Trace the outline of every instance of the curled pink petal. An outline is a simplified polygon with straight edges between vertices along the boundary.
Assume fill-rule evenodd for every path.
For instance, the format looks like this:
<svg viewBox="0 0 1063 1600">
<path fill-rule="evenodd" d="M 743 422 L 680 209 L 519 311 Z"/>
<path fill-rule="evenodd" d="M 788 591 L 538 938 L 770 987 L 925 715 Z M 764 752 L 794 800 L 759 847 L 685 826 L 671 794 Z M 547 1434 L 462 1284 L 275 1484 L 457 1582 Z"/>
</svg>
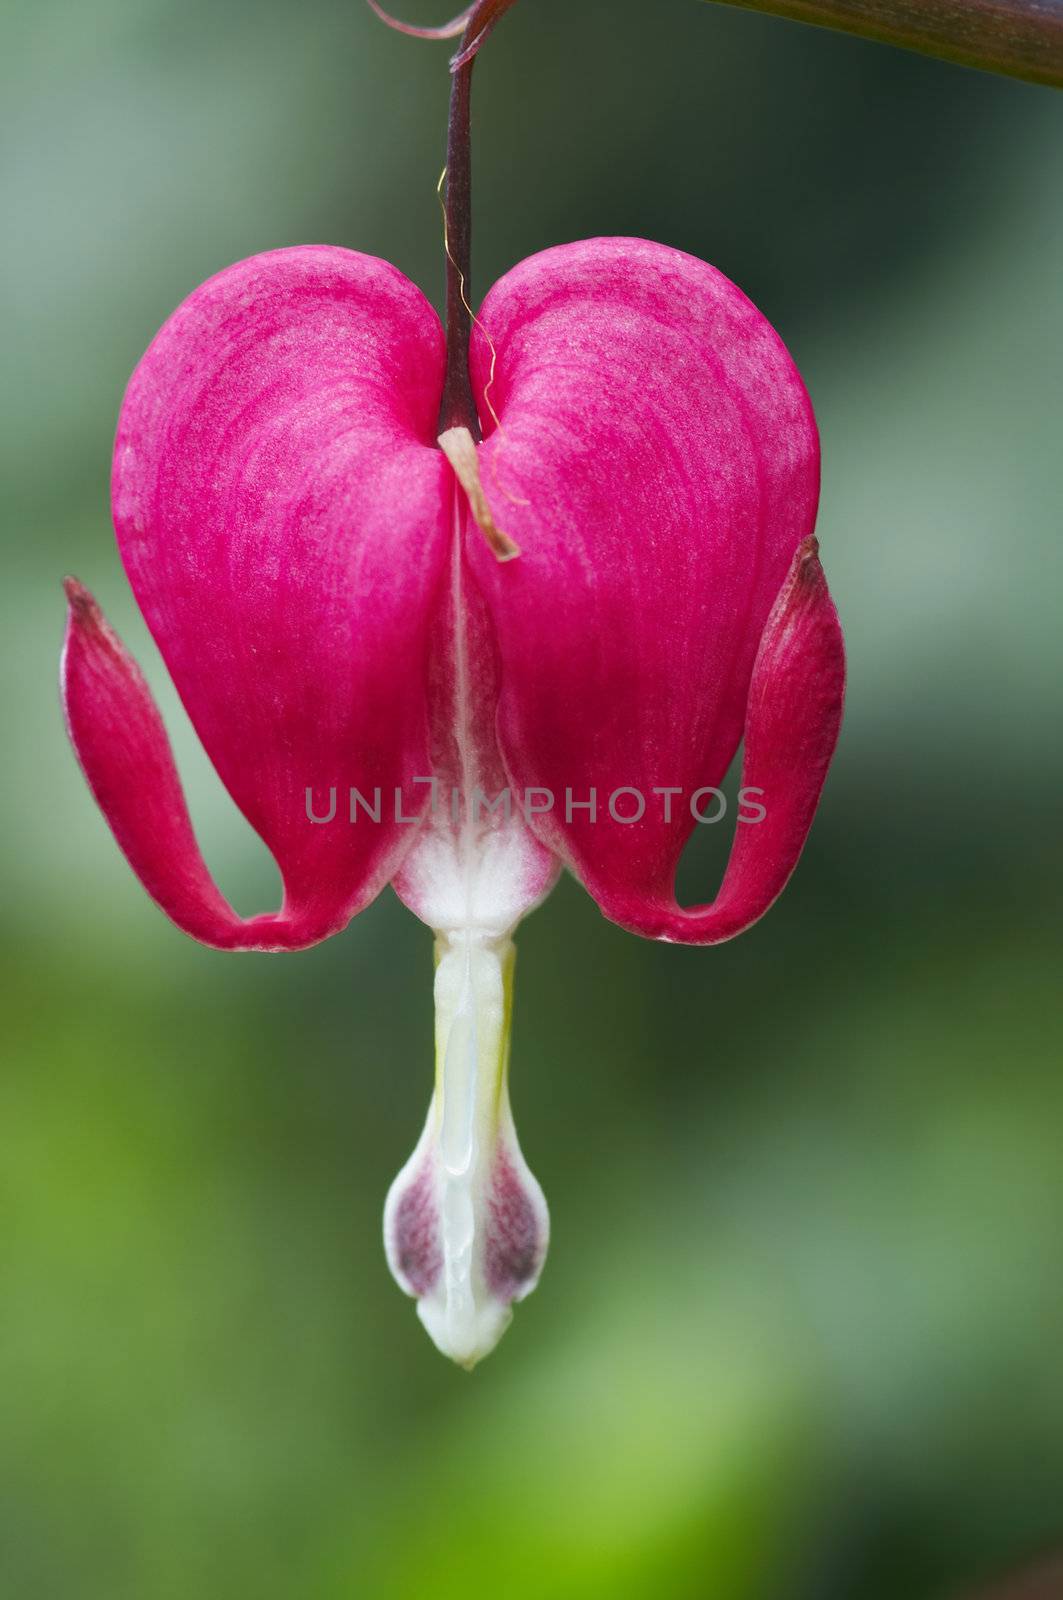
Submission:
<svg viewBox="0 0 1063 1600">
<path fill-rule="evenodd" d="M 368 902 L 393 873 L 416 831 L 394 819 L 422 811 L 427 797 L 414 780 L 430 771 L 426 693 L 430 621 L 449 556 L 449 473 L 434 438 L 443 364 L 443 331 L 424 297 L 397 270 L 371 257 L 326 246 L 269 253 L 235 265 L 197 289 L 163 326 L 131 379 L 119 420 L 113 472 L 113 509 L 120 548 L 134 592 L 187 710 L 221 778 L 280 866 L 290 903 L 309 907 L 323 893 L 348 916 Z M 333 820 L 320 826 L 309 820 L 305 794 L 347 796 L 351 786 L 386 799 L 380 821 L 350 825 L 343 798 Z"/>
<path fill-rule="evenodd" d="M 476 545 L 468 552 L 495 625 L 503 675 L 498 724 L 501 752 L 516 788 L 549 792 L 554 802 L 531 819 L 536 832 L 581 877 L 607 914 L 642 932 L 677 938 L 723 938 L 760 914 L 781 887 L 796 857 L 794 817 L 806 809 L 791 798 L 780 799 L 778 815 L 792 860 L 766 868 L 768 831 L 757 848 L 752 824 L 735 871 L 747 883 L 754 858 L 765 875 L 758 891 L 741 896 L 743 909 L 697 923 L 676 907 L 672 888 L 678 859 L 695 824 L 688 801 L 702 787 L 719 785 L 743 734 L 755 661 L 776 598 L 815 519 L 819 474 L 818 440 L 808 396 L 784 345 L 764 317 L 720 272 L 677 251 L 641 240 L 601 239 L 560 247 L 521 263 L 488 294 L 473 339 L 473 372 L 486 432 L 481 479 L 495 517 L 522 550 L 521 558 L 502 567 Z M 840 702 L 841 644 L 837 633 L 824 669 Z M 808 825 L 822 778 L 814 760 L 806 792 Z M 825 712 L 820 742 L 829 757 L 837 724 Z M 762 680 L 779 688 L 782 668 Z"/>
<path fill-rule="evenodd" d="M 817 541 L 811 536 L 801 544 L 766 625 L 752 675 L 746 714 L 741 790 L 750 808 L 747 819 L 740 815 L 722 887 L 712 904 L 683 909 L 676 904 L 671 884 L 660 883 L 655 893 L 588 876 L 588 887 L 609 918 L 645 936 L 692 944 L 716 944 L 737 935 L 761 917 L 783 890 L 798 861 L 814 816 L 840 729 L 844 695 L 845 666 L 842 633 L 818 557 Z"/>
<path fill-rule="evenodd" d="M 221 948 L 270 949 L 301 948 L 338 930 L 351 914 L 325 883 L 313 899 L 278 915 L 241 919 L 219 892 L 199 851 L 164 725 L 142 674 L 86 589 L 71 578 L 65 581 L 69 609 L 61 672 L 61 687 L 68 732 L 91 789 L 125 855 L 148 893 L 179 927 L 202 942 Z"/>
</svg>

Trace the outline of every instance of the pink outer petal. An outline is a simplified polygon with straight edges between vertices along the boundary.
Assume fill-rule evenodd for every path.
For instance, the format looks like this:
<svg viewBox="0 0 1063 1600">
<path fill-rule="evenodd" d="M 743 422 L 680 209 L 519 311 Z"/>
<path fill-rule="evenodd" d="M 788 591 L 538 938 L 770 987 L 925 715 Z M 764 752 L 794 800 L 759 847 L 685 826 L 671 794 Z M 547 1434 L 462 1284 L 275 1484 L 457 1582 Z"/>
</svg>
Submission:
<svg viewBox="0 0 1063 1600">
<path fill-rule="evenodd" d="M 521 263 L 488 294 L 473 344 L 473 374 L 487 428 L 493 410 L 502 421 L 481 446 L 481 474 L 495 520 L 521 548 L 521 558 L 500 566 L 481 543 L 469 552 L 494 623 L 503 668 L 498 739 L 516 788 L 542 787 L 554 796 L 554 808 L 533 818 L 536 831 L 580 876 L 608 914 L 642 930 L 664 933 L 678 858 L 694 825 L 687 801 L 699 787 L 719 784 L 739 744 L 760 636 L 796 553 L 814 527 L 819 477 L 818 439 L 807 392 L 779 336 L 746 297 L 715 269 L 678 251 L 636 239 L 599 239 L 560 247 Z M 619 824 L 607 812 L 609 796 L 622 787 L 637 789 L 648 802 L 642 821 Z M 654 787 L 678 788 L 670 822 Z M 598 816 L 578 807 L 594 790 Z"/>
<path fill-rule="evenodd" d="M 61 687 L 68 732 L 91 789 L 130 864 L 153 899 L 188 934 L 218 948 L 294 949 L 317 941 L 344 924 L 346 907 L 334 900 L 326 883 L 317 900 L 280 915 L 240 919 L 218 890 L 199 851 L 162 720 L 139 669 L 104 618 L 91 594 L 73 579 L 66 580 L 69 610 L 61 673 Z"/>
<path fill-rule="evenodd" d="M 393 873 L 415 830 L 394 821 L 396 788 L 407 816 L 425 805 L 425 791 L 412 780 L 430 771 L 425 691 L 428 623 L 446 566 L 450 475 L 433 439 L 445 354 L 439 320 L 418 290 L 386 262 L 322 245 L 274 252 L 234 265 L 196 290 L 162 328 L 131 379 L 119 421 L 113 472 L 113 512 L 122 556 L 136 596 L 195 728 L 231 795 L 277 859 L 286 885 L 286 906 L 303 930 L 321 925 L 332 931 L 368 902 Z M 349 786 L 384 792 L 383 822 L 349 824 L 345 800 Z M 336 820 L 318 827 L 307 820 L 306 789 L 324 811 L 331 785 L 340 796 Z M 157 763 L 161 733 L 144 713 L 138 749 Z"/>
</svg>

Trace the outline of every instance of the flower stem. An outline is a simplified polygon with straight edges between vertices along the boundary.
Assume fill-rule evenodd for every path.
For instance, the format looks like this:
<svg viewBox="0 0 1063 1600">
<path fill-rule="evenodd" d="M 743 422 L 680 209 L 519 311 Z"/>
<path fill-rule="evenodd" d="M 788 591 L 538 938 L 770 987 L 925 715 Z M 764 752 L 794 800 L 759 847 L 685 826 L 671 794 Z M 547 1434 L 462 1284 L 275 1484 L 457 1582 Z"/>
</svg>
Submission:
<svg viewBox="0 0 1063 1600">
<path fill-rule="evenodd" d="M 473 57 L 453 71 L 448 127 L 446 180 L 443 199 L 446 245 L 446 368 L 439 418 L 439 433 L 458 426 L 468 428 L 475 441 L 480 441 L 481 433 L 469 375 L 469 345 L 471 329 L 469 294 L 471 263 L 471 154 L 470 118 Z M 463 49 L 473 31 L 471 23 L 463 41 Z"/>
<path fill-rule="evenodd" d="M 419 38 L 450 38 L 462 33 L 460 47 L 451 62 L 452 78 L 443 200 L 446 254 L 446 369 L 437 430 L 440 435 L 465 428 L 477 444 L 482 437 L 469 374 L 469 346 L 473 316 L 470 305 L 471 241 L 471 143 L 470 120 L 472 70 L 475 56 L 498 21 L 516 0 L 472 0 L 461 13 L 441 27 L 421 27 L 403 22 L 386 11 L 379 0 L 367 0 L 371 8 L 389 27 Z"/>
</svg>

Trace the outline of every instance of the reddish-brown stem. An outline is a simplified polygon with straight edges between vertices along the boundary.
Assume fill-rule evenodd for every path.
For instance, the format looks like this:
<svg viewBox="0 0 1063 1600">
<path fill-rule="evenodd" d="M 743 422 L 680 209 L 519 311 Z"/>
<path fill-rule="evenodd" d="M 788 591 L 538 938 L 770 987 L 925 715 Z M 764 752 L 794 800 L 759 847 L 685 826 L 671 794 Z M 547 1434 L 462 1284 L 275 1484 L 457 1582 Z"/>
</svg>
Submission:
<svg viewBox="0 0 1063 1600">
<path fill-rule="evenodd" d="M 447 161 L 443 197 L 446 249 L 446 368 L 438 424 L 440 435 L 454 428 L 466 428 L 479 443 L 481 432 L 469 375 L 469 349 L 472 321 L 470 306 L 471 242 L 471 143 L 470 128 L 471 80 L 475 55 L 497 22 L 516 0 L 474 0 L 453 20 L 441 27 L 427 28 L 403 23 L 385 10 L 379 0 L 367 0 L 374 12 L 393 29 L 424 38 L 453 37 L 464 27 L 459 50 L 451 62 L 452 80 L 447 143 Z"/>
<path fill-rule="evenodd" d="M 481 434 L 469 376 L 471 237 L 471 141 L 470 134 L 471 80 L 475 59 L 471 58 L 453 72 L 448 126 L 446 178 L 443 199 L 446 236 L 446 368 L 439 418 L 439 433 L 454 427 L 467 427 L 478 442 Z M 473 27 L 471 23 L 462 43 L 466 47 Z"/>
</svg>

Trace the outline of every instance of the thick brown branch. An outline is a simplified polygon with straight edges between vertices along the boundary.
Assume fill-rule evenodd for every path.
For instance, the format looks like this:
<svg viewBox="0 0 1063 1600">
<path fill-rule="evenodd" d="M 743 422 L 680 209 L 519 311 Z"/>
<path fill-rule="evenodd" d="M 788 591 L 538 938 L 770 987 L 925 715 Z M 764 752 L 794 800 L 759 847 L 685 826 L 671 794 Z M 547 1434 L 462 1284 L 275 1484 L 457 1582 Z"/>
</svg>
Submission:
<svg viewBox="0 0 1063 1600">
<path fill-rule="evenodd" d="M 732 4 L 838 30 L 926 53 L 949 61 L 1058 87 L 1063 86 L 1063 0 L 726 0 Z"/>
</svg>

